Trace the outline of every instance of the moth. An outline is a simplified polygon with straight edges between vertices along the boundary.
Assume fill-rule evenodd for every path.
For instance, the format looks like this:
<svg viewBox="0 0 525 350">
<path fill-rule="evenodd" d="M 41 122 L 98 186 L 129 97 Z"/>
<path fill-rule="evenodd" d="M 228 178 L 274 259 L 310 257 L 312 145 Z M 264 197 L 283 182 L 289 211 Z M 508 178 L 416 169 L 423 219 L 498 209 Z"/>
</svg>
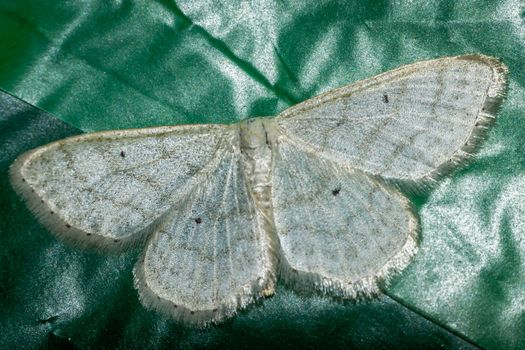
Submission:
<svg viewBox="0 0 525 350">
<path fill-rule="evenodd" d="M 229 125 L 186 125 L 100 132 L 67 138 L 32 150 L 19 157 L 10 168 L 12 184 L 45 226 L 62 240 L 78 246 L 100 249 L 123 249 L 138 244 L 144 244 L 142 256 L 134 268 L 135 285 L 143 304 L 187 324 L 202 325 L 220 322 L 262 297 L 273 295 L 278 278 L 295 290 L 320 293 L 346 299 L 374 296 L 380 292 L 380 285 L 408 265 L 418 246 L 418 217 L 405 194 L 412 191 L 424 193 L 433 187 L 439 179 L 470 160 L 485 136 L 505 93 L 507 68 L 495 58 L 479 55 L 464 55 L 414 63 L 328 92 L 298 104 L 273 117 L 253 118 Z"/>
</svg>

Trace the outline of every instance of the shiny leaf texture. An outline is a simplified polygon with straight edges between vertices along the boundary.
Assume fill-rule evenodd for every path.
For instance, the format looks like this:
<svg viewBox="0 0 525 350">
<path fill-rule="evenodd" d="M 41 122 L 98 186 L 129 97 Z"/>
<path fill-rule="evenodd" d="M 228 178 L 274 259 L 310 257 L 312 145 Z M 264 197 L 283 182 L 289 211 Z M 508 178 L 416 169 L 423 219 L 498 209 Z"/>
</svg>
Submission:
<svg viewBox="0 0 525 350">
<path fill-rule="evenodd" d="M 61 341 L 80 347 L 96 344 L 106 347 L 148 346 L 211 347 L 230 342 L 284 347 L 296 341 L 313 348 L 328 338 L 340 346 L 366 347 L 407 344 L 415 348 L 424 343 L 453 348 L 469 345 L 437 325 L 483 348 L 525 348 L 525 204 L 523 171 L 525 162 L 523 117 L 525 96 L 525 37 L 524 10 L 522 1 L 305 1 L 228 2 L 220 5 L 210 1 L 130 1 L 96 2 L 14 1 L 0 0 L 0 88 L 57 117 L 68 124 L 3 94 L 0 112 L 2 151 L 1 195 L 0 302 L 0 332 L 7 345 L 25 341 L 29 347 Z M 328 90 L 413 61 L 465 53 L 480 53 L 500 57 L 510 68 L 509 92 L 496 124 L 474 164 L 441 183 L 429 196 L 413 198 L 421 215 L 422 243 L 414 263 L 386 289 L 387 297 L 366 305 L 348 305 L 314 297 L 299 296 L 287 291 L 246 312 L 226 326 L 199 333 L 176 325 L 141 307 L 131 283 L 131 268 L 138 252 L 112 256 L 71 249 L 49 237 L 7 185 L 6 169 L 20 152 L 80 131 L 185 123 L 232 122 L 254 115 L 274 115 L 288 106 Z"/>
</svg>

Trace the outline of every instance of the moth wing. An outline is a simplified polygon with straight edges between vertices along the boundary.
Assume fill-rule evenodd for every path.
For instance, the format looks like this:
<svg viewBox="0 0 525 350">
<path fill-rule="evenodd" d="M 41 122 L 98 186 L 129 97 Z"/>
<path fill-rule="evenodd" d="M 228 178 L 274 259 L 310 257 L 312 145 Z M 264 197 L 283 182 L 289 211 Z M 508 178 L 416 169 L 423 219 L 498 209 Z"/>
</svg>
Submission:
<svg viewBox="0 0 525 350">
<path fill-rule="evenodd" d="M 320 291 L 336 296 L 351 298 L 374 295 L 379 291 L 378 283 L 390 276 L 393 271 L 404 269 L 417 248 L 416 241 L 418 229 L 418 221 L 407 199 L 391 186 L 386 185 L 360 171 L 335 162 L 308 151 L 285 136 L 279 135 L 274 150 L 272 197 L 275 227 L 281 246 L 281 277 L 289 284 L 300 290 Z"/>
<path fill-rule="evenodd" d="M 276 120 L 281 132 L 306 146 L 316 150 L 320 155 L 338 162 L 343 162 L 368 173 L 407 184 L 417 190 L 432 184 L 438 178 L 466 161 L 479 145 L 501 102 L 505 91 L 507 68 L 494 58 L 478 55 L 469 55 L 444 58 L 411 64 L 341 88 L 333 90 L 292 107 L 281 113 Z"/>
<path fill-rule="evenodd" d="M 158 226 L 148 243 L 142 258 L 135 267 L 135 281 L 143 303 L 186 323 L 200 325 L 218 322 L 263 296 L 273 294 L 274 290 L 276 263 L 275 249 L 265 226 L 261 210 L 253 200 L 245 180 L 238 143 L 233 143 L 230 150 L 225 150 L 216 156 L 221 160 L 217 167 L 200 176 L 198 181 L 186 194 Z"/>
<path fill-rule="evenodd" d="M 64 240 L 76 245 L 108 248 L 120 247 L 143 237 L 142 233 L 149 231 L 168 209 L 177 203 L 186 187 L 190 187 L 196 175 L 213 165 L 214 156 L 233 132 L 233 128 L 217 125 L 192 125 L 103 132 L 81 135 L 58 141 L 27 152 L 18 158 L 11 167 L 10 172 L 12 182 L 15 188 L 27 201 L 29 206 L 50 230 Z"/>
</svg>

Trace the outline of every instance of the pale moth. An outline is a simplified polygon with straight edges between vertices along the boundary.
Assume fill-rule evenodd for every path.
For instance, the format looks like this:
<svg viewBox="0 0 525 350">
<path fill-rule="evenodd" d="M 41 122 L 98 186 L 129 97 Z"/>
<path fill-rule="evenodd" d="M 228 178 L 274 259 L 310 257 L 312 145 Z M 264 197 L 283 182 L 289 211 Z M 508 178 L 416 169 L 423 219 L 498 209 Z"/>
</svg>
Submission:
<svg viewBox="0 0 525 350">
<path fill-rule="evenodd" d="M 199 325 L 220 322 L 261 297 L 273 295 L 278 277 L 294 290 L 320 293 L 347 299 L 372 296 L 380 292 L 379 285 L 406 267 L 417 249 L 418 219 L 403 191 L 427 191 L 441 177 L 469 160 L 484 138 L 505 93 L 507 68 L 495 58 L 479 55 L 465 55 L 415 63 L 333 90 L 291 107 L 275 117 L 253 118 L 230 125 L 187 125 L 101 132 L 71 137 L 32 150 L 19 157 L 11 167 L 12 183 L 44 225 L 61 239 L 78 246 L 102 249 L 124 248 L 145 242 L 142 256 L 134 268 L 135 283 L 142 303 L 185 323 Z"/>
</svg>

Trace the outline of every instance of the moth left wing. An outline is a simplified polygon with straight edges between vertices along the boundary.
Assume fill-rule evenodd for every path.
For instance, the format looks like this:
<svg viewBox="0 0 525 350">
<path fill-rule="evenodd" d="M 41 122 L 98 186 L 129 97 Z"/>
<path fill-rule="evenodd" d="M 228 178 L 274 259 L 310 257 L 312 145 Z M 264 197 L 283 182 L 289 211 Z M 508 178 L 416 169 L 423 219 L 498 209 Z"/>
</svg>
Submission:
<svg viewBox="0 0 525 350">
<path fill-rule="evenodd" d="M 274 244 L 269 235 L 261 209 L 254 200 L 246 182 L 238 143 L 232 143 L 223 148 L 216 154 L 217 166 L 199 177 L 194 185 L 186 190 L 186 194 L 159 224 L 147 244 L 142 257 L 135 267 L 135 281 L 143 303 L 186 323 L 200 325 L 218 322 L 258 299 L 273 294 L 276 275 L 276 254 Z"/>
<path fill-rule="evenodd" d="M 152 229 L 155 223 L 172 206 L 177 204 L 182 188 L 190 185 L 197 174 L 214 165 L 214 156 L 226 141 L 236 135 L 234 128 L 223 125 L 188 125 L 101 132 L 81 135 L 54 142 L 25 153 L 14 162 L 10 169 L 11 179 L 15 188 L 27 201 L 29 206 L 48 229 L 63 240 L 79 246 L 95 246 L 101 248 L 118 248 L 144 238 L 145 232 Z"/>
<path fill-rule="evenodd" d="M 417 248 L 416 241 L 418 229 L 418 221 L 407 199 L 392 187 L 386 185 L 360 171 L 321 157 L 315 152 L 309 151 L 284 135 L 278 135 L 274 140 L 272 199 L 275 226 L 281 247 L 281 276 L 289 284 L 300 290 L 315 290 L 338 296 L 351 298 L 373 295 L 378 292 L 378 283 L 387 278 L 392 271 L 404 269 Z"/>
</svg>

